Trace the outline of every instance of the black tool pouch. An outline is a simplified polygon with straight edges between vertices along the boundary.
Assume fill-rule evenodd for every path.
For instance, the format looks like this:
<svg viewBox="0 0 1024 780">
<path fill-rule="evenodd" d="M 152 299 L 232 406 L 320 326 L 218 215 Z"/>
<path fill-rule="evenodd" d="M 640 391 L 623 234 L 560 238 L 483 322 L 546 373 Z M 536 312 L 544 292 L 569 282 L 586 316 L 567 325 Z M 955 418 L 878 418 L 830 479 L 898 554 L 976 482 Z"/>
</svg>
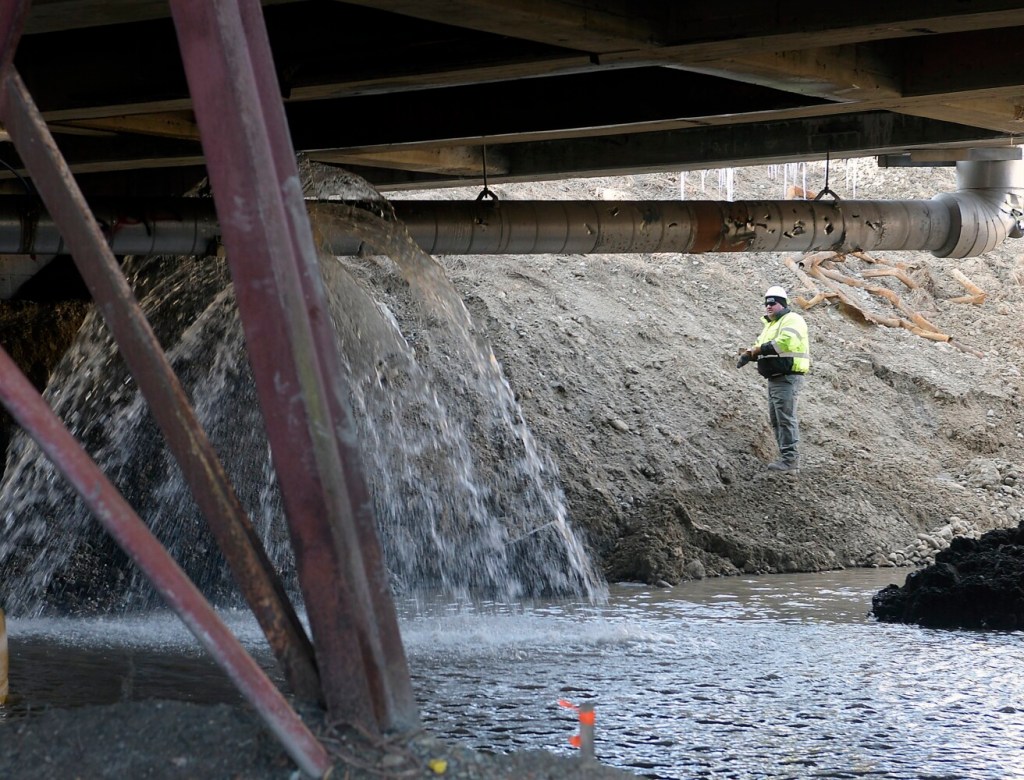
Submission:
<svg viewBox="0 0 1024 780">
<path fill-rule="evenodd" d="M 794 359 L 791 357 L 768 356 L 770 357 L 761 357 L 757 362 L 757 370 L 763 376 L 767 378 L 793 373 L 793 365 Z"/>
</svg>

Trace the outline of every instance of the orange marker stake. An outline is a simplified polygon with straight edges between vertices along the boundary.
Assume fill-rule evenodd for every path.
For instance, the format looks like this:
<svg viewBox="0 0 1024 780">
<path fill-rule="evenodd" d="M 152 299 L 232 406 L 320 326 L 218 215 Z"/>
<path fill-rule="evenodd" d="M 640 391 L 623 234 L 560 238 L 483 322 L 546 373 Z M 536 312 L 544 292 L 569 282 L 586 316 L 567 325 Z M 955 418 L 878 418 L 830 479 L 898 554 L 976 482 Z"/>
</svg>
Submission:
<svg viewBox="0 0 1024 780">
<path fill-rule="evenodd" d="M 593 703 L 585 703 L 579 706 L 575 705 L 564 699 L 558 701 L 559 706 L 576 711 L 578 715 L 578 719 L 580 726 L 580 733 L 569 737 L 569 744 L 580 749 L 580 761 L 586 763 L 595 761 L 595 750 L 594 737 L 596 718 L 595 709 Z"/>
</svg>

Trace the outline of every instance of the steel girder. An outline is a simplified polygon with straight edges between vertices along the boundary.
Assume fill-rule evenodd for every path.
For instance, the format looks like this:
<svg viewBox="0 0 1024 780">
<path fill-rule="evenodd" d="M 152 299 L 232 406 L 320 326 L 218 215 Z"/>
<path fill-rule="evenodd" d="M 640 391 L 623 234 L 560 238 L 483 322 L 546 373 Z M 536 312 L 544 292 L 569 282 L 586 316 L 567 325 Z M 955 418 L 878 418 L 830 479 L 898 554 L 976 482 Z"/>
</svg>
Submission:
<svg viewBox="0 0 1024 780">
<path fill-rule="evenodd" d="M 258 0 L 172 0 L 172 10 L 195 104 L 249 348 L 314 637 L 316 656 L 200 426 L 69 170 L 12 63 L 29 4 L 20 0 L 0 6 L 0 120 L 10 135 L 157 420 L 293 688 L 301 697 L 325 699 L 332 719 L 375 732 L 414 728 L 419 721 L 366 485 L 355 444 L 353 423 L 344 399 L 337 345 L 329 318 Z M 228 674 L 303 771 L 317 777 L 329 771 L 332 760 L 300 718 L 5 353 L 0 350 L 0 399 L 81 495 L 98 518 Z"/>
</svg>

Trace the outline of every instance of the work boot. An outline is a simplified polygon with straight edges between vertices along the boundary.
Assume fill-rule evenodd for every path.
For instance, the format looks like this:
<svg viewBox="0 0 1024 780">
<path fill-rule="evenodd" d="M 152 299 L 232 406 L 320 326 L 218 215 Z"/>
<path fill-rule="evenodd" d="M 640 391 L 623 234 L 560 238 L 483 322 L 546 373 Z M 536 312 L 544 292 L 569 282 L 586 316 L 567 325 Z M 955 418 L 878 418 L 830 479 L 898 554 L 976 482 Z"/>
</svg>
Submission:
<svg viewBox="0 0 1024 780">
<path fill-rule="evenodd" d="M 766 470 L 778 472 L 798 472 L 799 470 L 797 463 L 779 460 L 769 464 Z"/>
</svg>

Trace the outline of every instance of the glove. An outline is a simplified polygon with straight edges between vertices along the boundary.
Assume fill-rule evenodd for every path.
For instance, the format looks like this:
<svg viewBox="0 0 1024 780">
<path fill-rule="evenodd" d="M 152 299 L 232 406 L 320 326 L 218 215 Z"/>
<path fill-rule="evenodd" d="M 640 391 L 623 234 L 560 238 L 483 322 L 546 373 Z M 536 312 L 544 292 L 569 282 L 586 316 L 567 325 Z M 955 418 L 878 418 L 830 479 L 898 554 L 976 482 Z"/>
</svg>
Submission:
<svg viewBox="0 0 1024 780">
<path fill-rule="evenodd" d="M 743 367 L 753 359 L 752 353 L 748 350 L 741 353 L 737 361 L 736 366 L 739 369 Z"/>
</svg>

